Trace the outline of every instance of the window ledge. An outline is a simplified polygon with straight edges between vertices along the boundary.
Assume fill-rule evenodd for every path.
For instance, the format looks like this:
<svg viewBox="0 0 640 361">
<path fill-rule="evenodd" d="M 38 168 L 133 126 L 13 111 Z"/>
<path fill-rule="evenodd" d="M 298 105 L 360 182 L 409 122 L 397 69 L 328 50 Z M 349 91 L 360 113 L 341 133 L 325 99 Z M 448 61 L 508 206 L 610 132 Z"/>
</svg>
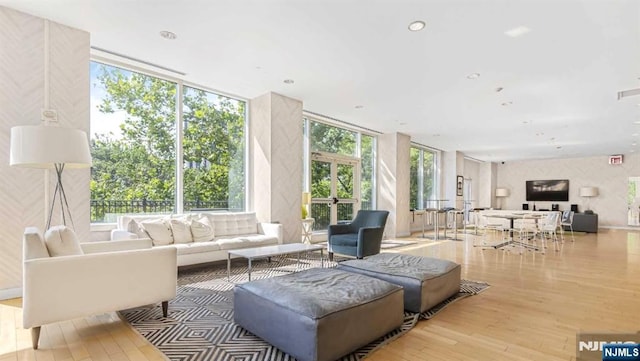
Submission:
<svg viewBox="0 0 640 361">
<path fill-rule="evenodd" d="M 90 231 L 93 232 L 101 232 L 110 231 L 117 228 L 117 223 L 92 223 L 90 226 Z"/>
</svg>

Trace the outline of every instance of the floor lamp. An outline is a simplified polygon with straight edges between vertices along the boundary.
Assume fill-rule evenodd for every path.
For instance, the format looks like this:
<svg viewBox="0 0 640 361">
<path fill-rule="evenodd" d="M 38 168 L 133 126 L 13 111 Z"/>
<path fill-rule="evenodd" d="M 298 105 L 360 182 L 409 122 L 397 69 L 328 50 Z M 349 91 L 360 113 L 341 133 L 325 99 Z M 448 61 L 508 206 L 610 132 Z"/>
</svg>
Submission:
<svg viewBox="0 0 640 361">
<path fill-rule="evenodd" d="M 62 175 L 65 168 L 89 168 L 92 162 L 87 135 L 83 130 L 53 126 L 36 125 L 38 126 L 18 126 L 11 128 L 10 165 L 18 167 L 48 169 L 55 169 L 57 180 L 47 219 L 46 229 L 50 228 L 54 207 L 59 200 L 63 224 L 67 225 L 67 215 L 71 226 L 75 229 L 62 181 Z"/>
</svg>

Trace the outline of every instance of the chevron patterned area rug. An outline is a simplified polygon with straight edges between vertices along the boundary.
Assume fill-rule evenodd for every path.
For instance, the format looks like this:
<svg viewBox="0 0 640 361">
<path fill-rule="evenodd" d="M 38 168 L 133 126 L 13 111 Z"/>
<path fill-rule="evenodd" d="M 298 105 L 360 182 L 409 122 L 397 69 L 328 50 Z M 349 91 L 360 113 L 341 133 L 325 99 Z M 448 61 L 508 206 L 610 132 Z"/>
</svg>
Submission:
<svg viewBox="0 0 640 361">
<path fill-rule="evenodd" d="M 162 352 L 172 361 L 220 361 L 235 360 L 258 361 L 294 361 L 295 359 L 238 326 L 233 321 L 233 290 L 234 284 L 248 281 L 246 261 L 238 260 L 233 262 L 232 275 L 228 282 L 226 264 L 211 265 L 203 267 L 179 270 L 177 297 L 169 303 L 169 316 L 164 319 L 159 306 L 137 308 L 120 312 L 121 317 L 127 321 L 144 337 Z M 341 361 L 351 361 L 360 360 L 376 349 L 409 331 L 421 319 L 428 319 L 448 305 L 465 297 L 479 293 L 489 286 L 485 283 L 462 280 L 460 293 L 422 314 L 405 312 L 405 319 L 403 325 L 394 331 L 342 358 Z M 307 257 L 299 260 L 283 257 L 253 262 L 252 280 L 276 276 L 320 266 L 319 254 L 310 253 Z M 325 259 L 324 266 L 336 266 L 335 262 L 328 263 Z"/>
</svg>

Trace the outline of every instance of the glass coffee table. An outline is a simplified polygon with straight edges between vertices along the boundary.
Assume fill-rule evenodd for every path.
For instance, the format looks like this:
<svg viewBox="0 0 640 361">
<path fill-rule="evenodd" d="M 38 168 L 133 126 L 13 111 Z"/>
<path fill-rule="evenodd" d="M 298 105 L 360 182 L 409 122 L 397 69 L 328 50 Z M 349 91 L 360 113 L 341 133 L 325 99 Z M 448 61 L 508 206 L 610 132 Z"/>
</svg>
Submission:
<svg viewBox="0 0 640 361">
<path fill-rule="evenodd" d="M 231 250 L 228 251 L 227 269 L 228 273 L 228 280 L 230 280 L 231 270 L 231 257 L 234 256 L 246 258 L 248 261 L 248 278 L 251 282 L 252 260 L 256 258 L 262 258 L 287 254 L 297 253 L 297 262 L 300 263 L 300 253 L 312 251 L 320 250 L 321 262 L 321 267 L 324 267 L 324 257 L 323 255 L 324 245 L 320 244 L 289 243 L 291 244 L 284 244 L 252 248 L 247 248 Z"/>
</svg>

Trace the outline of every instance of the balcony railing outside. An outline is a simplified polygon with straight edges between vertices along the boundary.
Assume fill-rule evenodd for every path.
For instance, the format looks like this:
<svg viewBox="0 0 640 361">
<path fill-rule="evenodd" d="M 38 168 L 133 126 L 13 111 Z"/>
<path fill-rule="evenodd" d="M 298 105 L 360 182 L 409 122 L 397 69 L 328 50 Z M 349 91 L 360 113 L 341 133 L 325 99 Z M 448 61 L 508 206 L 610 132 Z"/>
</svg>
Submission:
<svg viewBox="0 0 640 361">
<path fill-rule="evenodd" d="M 170 214 L 175 212 L 175 202 L 172 200 L 90 200 L 91 222 L 105 222 L 107 223 L 116 222 L 116 216 L 123 214 L 146 214 L 161 213 Z M 185 211 L 242 211 L 242 209 L 237 207 L 229 207 L 228 201 L 184 201 L 184 207 Z"/>
<path fill-rule="evenodd" d="M 327 229 L 330 222 L 330 205 L 327 203 L 311 203 L 311 215 L 315 220 L 313 228 L 314 231 L 325 230 Z M 347 203 L 338 203 L 338 221 L 351 221 L 355 216 L 353 209 L 353 204 Z M 371 208 L 371 202 L 363 201 L 361 204 L 361 209 L 366 210 Z"/>
<path fill-rule="evenodd" d="M 126 214 L 149 214 L 158 213 L 170 214 L 175 212 L 175 202 L 172 200 L 146 200 L 90 200 L 91 222 L 101 223 L 102 222 L 111 223 L 116 222 L 117 215 Z M 243 211 L 238 207 L 229 207 L 228 201 L 184 201 L 184 211 Z M 313 203 L 311 206 L 311 215 L 315 220 L 313 230 L 326 230 L 330 222 L 330 208 L 328 204 L 324 203 Z M 354 218 L 353 208 L 353 204 L 345 203 L 338 203 L 338 221 L 348 221 Z M 361 209 L 371 209 L 371 203 L 366 201 L 361 203 Z"/>
</svg>

